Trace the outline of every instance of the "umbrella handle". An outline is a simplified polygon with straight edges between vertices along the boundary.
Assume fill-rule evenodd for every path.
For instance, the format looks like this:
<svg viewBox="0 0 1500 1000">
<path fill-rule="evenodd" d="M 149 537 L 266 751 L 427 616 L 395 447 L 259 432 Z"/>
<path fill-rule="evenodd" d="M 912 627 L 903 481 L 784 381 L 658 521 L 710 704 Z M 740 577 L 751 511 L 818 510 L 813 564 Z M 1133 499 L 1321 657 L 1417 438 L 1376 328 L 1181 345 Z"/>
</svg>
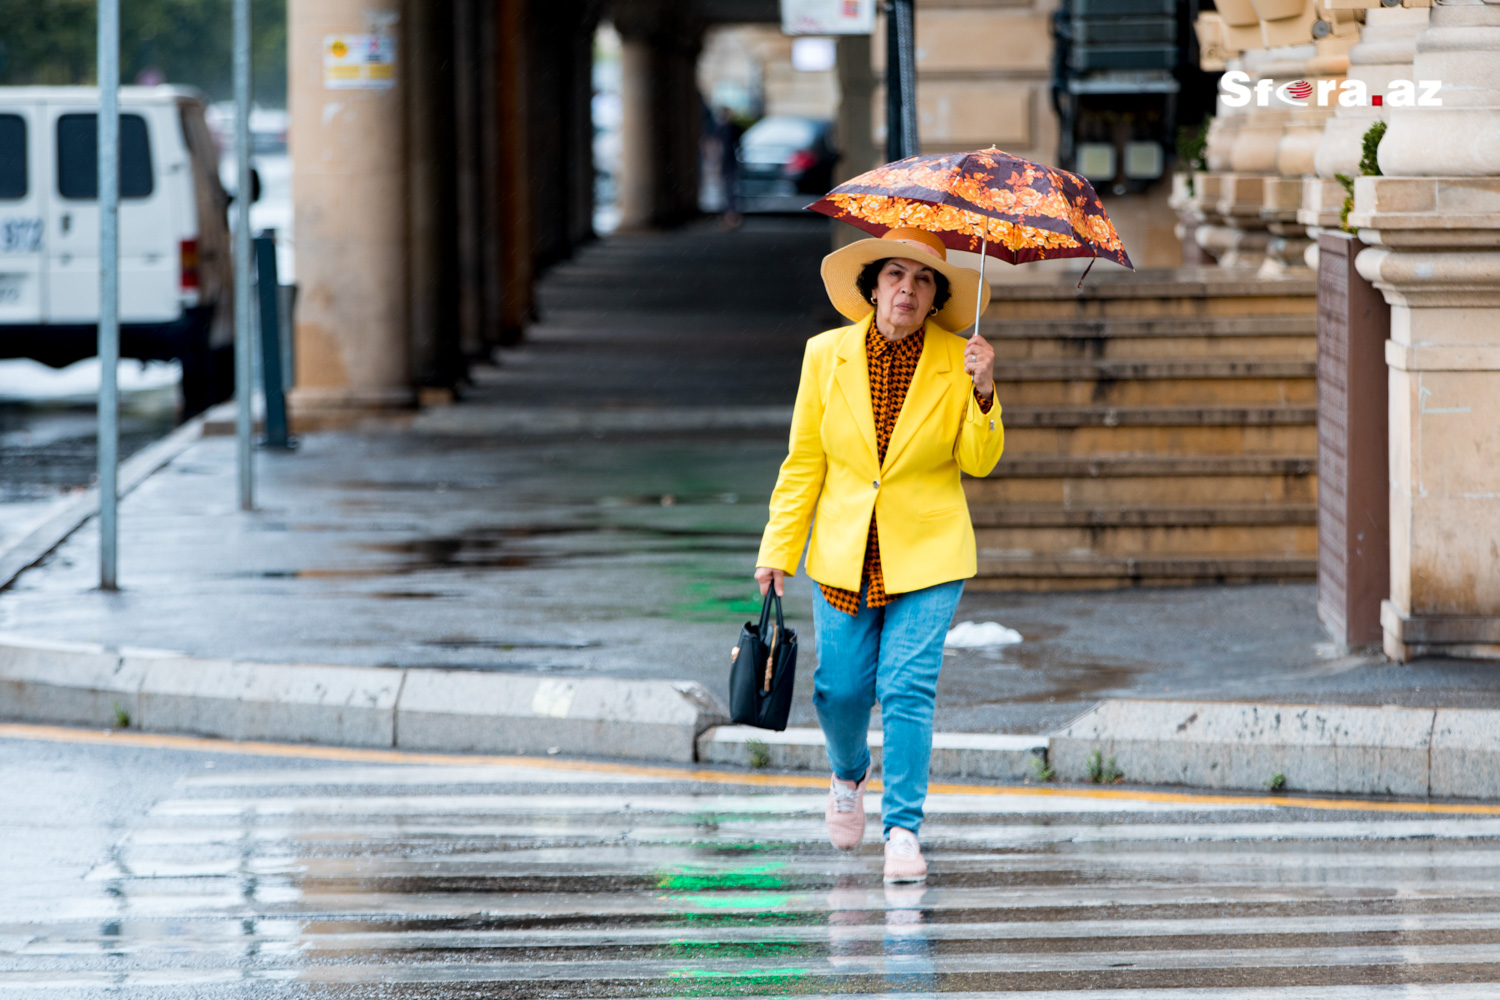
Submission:
<svg viewBox="0 0 1500 1000">
<path fill-rule="evenodd" d="M 981 220 L 982 231 L 981 260 L 979 274 L 979 284 L 976 294 L 976 310 L 973 335 L 978 335 L 981 310 L 983 301 L 985 264 L 987 256 L 986 252 L 987 240 L 987 225 Z"/>
<path fill-rule="evenodd" d="M 1082 285 L 1098 256 L 1097 248 L 1095 248 L 1093 256 L 1090 260 L 1079 280 L 1076 287 L 1081 290 Z"/>
</svg>

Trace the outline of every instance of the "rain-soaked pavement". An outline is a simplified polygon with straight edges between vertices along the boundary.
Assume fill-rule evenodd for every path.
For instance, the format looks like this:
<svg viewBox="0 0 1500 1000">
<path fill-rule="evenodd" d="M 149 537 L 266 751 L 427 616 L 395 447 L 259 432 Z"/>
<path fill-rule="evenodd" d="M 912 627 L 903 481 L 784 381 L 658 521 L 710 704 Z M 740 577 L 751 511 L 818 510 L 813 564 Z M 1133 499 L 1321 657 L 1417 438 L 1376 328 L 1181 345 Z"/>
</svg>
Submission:
<svg viewBox="0 0 1500 1000">
<path fill-rule="evenodd" d="M 542 285 L 542 315 L 522 347 L 479 369 L 460 404 L 426 410 L 407 427 L 308 435 L 295 453 L 258 453 L 258 511 L 237 511 L 233 440 L 206 438 L 142 485 L 121 505 L 120 593 L 97 591 L 97 533 L 92 521 L 0 595 L 0 631 L 264 662 L 304 662 L 696 680 L 723 692 L 729 644 L 759 603 L 751 574 L 808 335 L 835 323 L 816 274 L 828 242 L 826 220 L 757 217 L 733 234 L 708 226 L 604 242 L 551 272 Z M 1020 630 L 1026 641 L 1003 649 L 950 651 L 939 690 L 938 727 L 953 732 L 1041 732 L 1056 728 L 1107 696 L 1154 696 L 1500 707 L 1500 690 L 1485 664 L 1429 661 L 1400 667 L 1332 648 L 1317 618 L 1312 585 L 1070 594 L 965 594 L 957 619 L 992 620 Z M 814 725 L 808 688 L 816 661 L 811 624 L 811 584 L 799 576 L 790 583 L 787 616 L 803 637 L 794 725 Z"/>
<path fill-rule="evenodd" d="M 482 760 L 266 746 L 247 756 L 225 742 L 0 728 L 0 775 L 8 792 L 0 833 L 0 997 L 244 998 L 301 997 L 701 997 L 822 995 L 1097 1000 L 1476 1000 L 1500 995 L 1500 826 L 1494 807 L 1313 801 L 1291 806 L 1253 797 L 1193 796 L 1114 788 L 934 787 L 922 833 L 932 871 L 924 886 L 883 885 L 875 815 L 861 851 L 841 855 L 823 840 L 818 782 L 804 777 L 622 766 L 546 759 Z"/>
<path fill-rule="evenodd" d="M 45 519 L 61 498 L 90 486 L 97 476 L 97 419 L 94 404 L 79 398 L 56 398 L 47 393 L 46 378 L 38 379 L 38 393 L 28 399 L 23 376 L 33 367 L 31 362 L 0 361 L 7 377 L 0 386 L 0 550 Z M 122 393 L 120 420 L 120 455 L 122 460 L 171 431 L 175 423 L 177 387 L 172 385 Z"/>
</svg>

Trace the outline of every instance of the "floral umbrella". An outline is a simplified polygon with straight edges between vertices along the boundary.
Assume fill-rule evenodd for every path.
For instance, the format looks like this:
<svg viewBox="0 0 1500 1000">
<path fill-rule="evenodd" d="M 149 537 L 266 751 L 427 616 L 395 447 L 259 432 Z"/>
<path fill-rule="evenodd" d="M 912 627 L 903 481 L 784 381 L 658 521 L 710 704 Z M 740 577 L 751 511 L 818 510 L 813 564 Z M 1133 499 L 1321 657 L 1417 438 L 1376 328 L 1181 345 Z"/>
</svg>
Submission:
<svg viewBox="0 0 1500 1000">
<path fill-rule="evenodd" d="M 1091 184 L 1081 176 L 1012 155 L 994 148 L 964 153 L 916 155 L 888 164 L 846 181 L 807 208 L 851 224 L 879 237 L 892 228 L 911 227 L 934 233 L 951 249 L 981 253 L 981 277 L 985 257 L 993 256 L 1013 264 L 1065 257 L 1104 257 L 1134 270 L 1122 243 Z"/>
</svg>

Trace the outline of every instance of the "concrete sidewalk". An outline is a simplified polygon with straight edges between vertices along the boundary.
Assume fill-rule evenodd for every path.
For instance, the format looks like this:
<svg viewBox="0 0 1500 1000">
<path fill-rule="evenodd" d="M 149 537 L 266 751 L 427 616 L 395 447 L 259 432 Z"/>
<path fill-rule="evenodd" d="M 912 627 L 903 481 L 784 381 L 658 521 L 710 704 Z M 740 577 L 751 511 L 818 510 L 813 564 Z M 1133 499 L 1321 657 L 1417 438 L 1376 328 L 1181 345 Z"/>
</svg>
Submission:
<svg viewBox="0 0 1500 1000">
<path fill-rule="evenodd" d="M 540 752 L 821 768 L 809 688 L 815 660 L 807 579 L 793 580 L 786 610 L 802 637 L 794 732 L 782 738 L 718 732 L 731 644 L 760 603 L 750 577 L 807 335 L 832 324 L 815 275 L 827 234 L 817 220 L 755 220 L 733 235 L 706 228 L 603 244 L 555 271 L 543 287 L 543 316 L 523 347 L 480 369 L 462 403 L 417 414 L 408 424 L 306 436 L 297 453 L 258 455 L 260 510 L 235 510 L 233 440 L 209 435 L 191 443 L 123 501 L 120 593 L 97 591 L 95 522 L 88 520 L 0 594 L 0 713 L 10 718 L 199 731 L 226 736 L 496 752 Z M 1255 788 L 1281 770 L 1289 789 L 1492 796 L 1487 715 L 1440 718 L 1435 709 L 1500 710 L 1494 665 L 1431 660 L 1396 666 L 1329 646 L 1308 585 L 1058 594 L 965 594 L 958 620 L 997 621 L 1023 633 L 1019 646 L 949 652 L 938 697 L 939 776 L 1017 779 L 1039 773 L 1039 752 L 1062 778 L 1087 780 L 1089 754 L 1114 755 L 1127 780 Z M 1461 766 L 1431 763 L 1448 751 L 1477 755 Z"/>
</svg>

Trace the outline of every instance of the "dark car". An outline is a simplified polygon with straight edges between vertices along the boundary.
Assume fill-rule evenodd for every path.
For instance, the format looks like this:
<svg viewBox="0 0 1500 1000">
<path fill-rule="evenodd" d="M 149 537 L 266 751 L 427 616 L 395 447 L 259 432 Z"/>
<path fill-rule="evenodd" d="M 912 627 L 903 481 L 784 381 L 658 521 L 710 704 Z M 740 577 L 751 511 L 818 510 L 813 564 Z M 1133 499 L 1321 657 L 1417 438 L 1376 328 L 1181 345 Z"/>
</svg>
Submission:
<svg viewBox="0 0 1500 1000">
<path fill-rule="evenodd" d="M 747 211 L 794 211 L 829 189 L 838 155 L 831 142 L 832 122 L 804 117 L 778 115 L 762 119 L 747 130 L 740 140 L 738 189 L 741 204 Z"/>
</svg>

